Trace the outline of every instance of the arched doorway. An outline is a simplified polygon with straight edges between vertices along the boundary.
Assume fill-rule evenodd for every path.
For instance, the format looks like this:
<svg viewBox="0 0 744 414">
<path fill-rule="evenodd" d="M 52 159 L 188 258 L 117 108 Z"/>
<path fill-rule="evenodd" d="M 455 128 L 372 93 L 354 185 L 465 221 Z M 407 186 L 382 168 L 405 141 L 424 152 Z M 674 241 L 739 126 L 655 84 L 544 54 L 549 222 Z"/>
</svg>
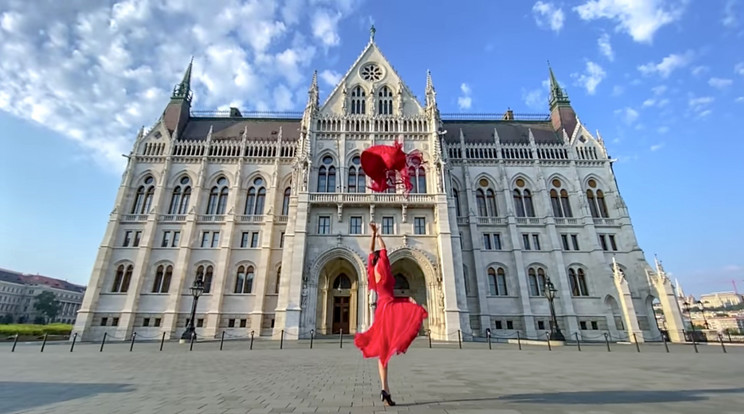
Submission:
<svg viewBox="0 0 744 414">
<path fill-rule="evenodd" d="M 359 297 L 358 292 L 360 286 L 356 269 L 353 264 L 343 258 L 336 258 L 328 261 L 321 271 L 319 277 L 318 301 L 315 331 L 321 334 L 356 333 L 360 316 L 358 310 Z"/>
<path fill-rule="evenodd" d="M 623 320 L 623 316 L 619 306 L 615 298 L 611 295 L 607 295 L 604 301 L 607 308 L 608 314 L 612 320 L 611 323 L 607 323 L 609 328 L 617 333 L 623 333 L 625 329 L 625 325 Z"/>
<path fill-rule="evenodd" d="M 412 259 L 405 257 L 396 261 L 391 264 L 391 271 L 395 279 L 394 295 L 397 297 L 411 297 L 419 304 L 426 308 L 431 318 L 431 308 L 428 303 L 428 299 L 426 282 L 424 274 L 419 265 Z M 429 317 L 424 322 L 419 333 L 423 336 L 429 328 Z"/>
</svg>

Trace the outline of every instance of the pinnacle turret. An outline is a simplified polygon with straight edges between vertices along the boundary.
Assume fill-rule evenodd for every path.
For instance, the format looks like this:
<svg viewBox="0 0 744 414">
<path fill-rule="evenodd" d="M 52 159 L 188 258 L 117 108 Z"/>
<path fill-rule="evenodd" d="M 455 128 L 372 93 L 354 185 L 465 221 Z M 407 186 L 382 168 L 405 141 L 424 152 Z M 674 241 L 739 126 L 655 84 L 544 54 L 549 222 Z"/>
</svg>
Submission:
<svg viewBox="0 0 744 414">
<path fill-rule="evenodd" d="M 193 63 L 193 56 L 184 74 L 182 81 L 174 87 L 173 93 L 171 99 L 182 99 L 190 101 L 192 96 L 190 85 L 191 79 L 191 75 Z"/>
<path fill-rule="evenodd" d="M 552 67 L 548 64 L 549 68 L 550 84 L 550 96 L 549 101 L 551 110 L 557 106 L 562 105 L 570 105 L 570 101 L 567 94 L 565 90 L 561 88 L 552 70 Z"/>
</svg>

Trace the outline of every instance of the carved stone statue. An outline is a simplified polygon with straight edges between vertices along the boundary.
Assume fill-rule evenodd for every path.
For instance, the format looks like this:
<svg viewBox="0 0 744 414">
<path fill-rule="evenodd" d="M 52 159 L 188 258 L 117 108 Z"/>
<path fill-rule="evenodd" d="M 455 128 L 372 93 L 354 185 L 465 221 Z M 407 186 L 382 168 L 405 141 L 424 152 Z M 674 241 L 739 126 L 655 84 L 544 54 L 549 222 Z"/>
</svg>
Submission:
<svg viewBox="0 0 744 414">
<path fill-rule="evenodd" d="M 347 95 L 347 88 L 346 84 L 344 84 L 342 90 L 342 111 L 344 114 L 347 113 L 347 108 L 348 110 L 347 103 L 348 102 Z"/>
</svg>

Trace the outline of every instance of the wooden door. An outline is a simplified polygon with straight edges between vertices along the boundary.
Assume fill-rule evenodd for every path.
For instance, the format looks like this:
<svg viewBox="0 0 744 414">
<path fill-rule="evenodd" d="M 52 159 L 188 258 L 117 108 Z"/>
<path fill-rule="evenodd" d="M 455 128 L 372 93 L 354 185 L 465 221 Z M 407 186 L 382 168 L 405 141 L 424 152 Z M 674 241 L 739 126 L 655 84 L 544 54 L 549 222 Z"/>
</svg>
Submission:
<svg viewBox="0 0 744 414">
<path fill-rule="evenodd" d="M 349 333 L 350 311 L 350 297 L 334 297 L 333 308 L 332 333 L 335 334 L 339 333 L 343 329 L 343 333 Z"/>
</svg>

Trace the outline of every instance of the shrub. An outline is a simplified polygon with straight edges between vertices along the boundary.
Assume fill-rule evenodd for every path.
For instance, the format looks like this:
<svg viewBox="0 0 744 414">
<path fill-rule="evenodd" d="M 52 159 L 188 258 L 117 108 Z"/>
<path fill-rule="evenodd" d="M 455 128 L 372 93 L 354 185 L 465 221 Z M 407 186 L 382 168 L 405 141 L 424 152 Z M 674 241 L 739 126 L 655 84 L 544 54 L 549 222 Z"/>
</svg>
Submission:
<svg viewBox="0 0 744 414">
<path fill-rule="evenodd" d="M 18 334 L 21 336 L 39 336 L 45 333 L 52 335 L 69 335 L 72 330 L 72 325 L 66 324 L 53 324 L 45 325 L 23 324 L 11 324 L 7 325 L 0 325 L 0 336 L 8 336 Z"/>
</svg>

